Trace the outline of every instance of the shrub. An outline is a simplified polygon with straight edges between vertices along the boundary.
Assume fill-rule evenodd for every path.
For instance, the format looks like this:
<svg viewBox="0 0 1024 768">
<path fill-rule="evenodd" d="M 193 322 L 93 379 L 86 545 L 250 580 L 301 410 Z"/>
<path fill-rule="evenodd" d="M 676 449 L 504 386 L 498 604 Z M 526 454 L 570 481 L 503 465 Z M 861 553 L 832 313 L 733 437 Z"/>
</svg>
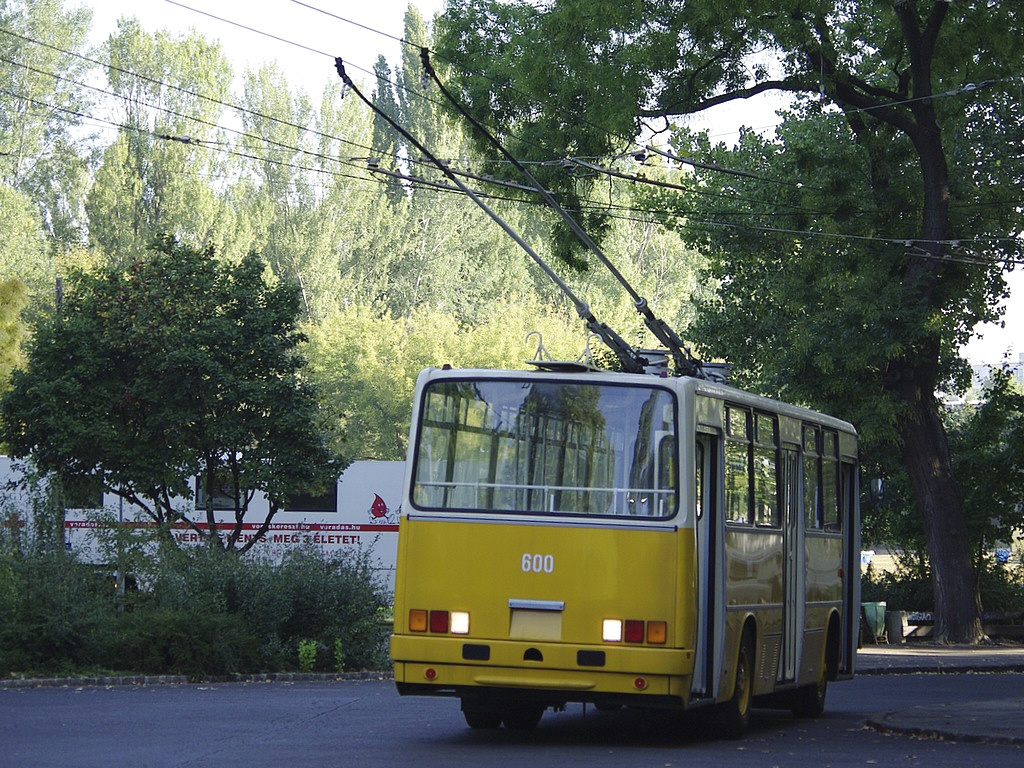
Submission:
<svg viewBox="0 0 1024 768">
<path fill-rule="evenodd" d="M 116 620 L 113 582 L 103 570 L 82 564 L 61 550 L 28 553 L 7 549 L 0 556 L 0 578 L 4 583 L 0 607 L 0 673 L 22 670 L 58 672 L 91 664 L 102 651 L 103 638 L 111 633 L 111 624 Z"/>
<path fill-rule="evenodd" d="M 894 572 L 880 573 L 874 572 L 870 567 L 862 579 L 862 601 L 867 602 L 887 602 L 887 609 L 929 613 L 934 610 L 933 588 L 929 567 L 921 557 L 903 554 L 897 558 L 897 568 Z M 993 558 L 983 558 L 976 563 L 983 613 L 1018 613 L 1024 611 L 1024 565 L 1017 563 L 999 563 Z"/>
<path fill-rule="evenodd" d="M 299 669 L 304 672 L 309 672 L 313 670 L 318 652 L 319 644 L 314 640 L 300 640 L 298 644 L 298 651 Z"/>
<path fill-rule="evenodd" d="M 85 565 L 61 549 L 26 554 L 8 541 L 0 550 L 0 675 L 16 672 L 61 673 L 96 667 L 118 671 L 204 675 L 308 669 L 322 671 L 386 667 L 386 627 L 378 618 L 389 599 L 374 577 L 366 554 L 353 557 L 329 556 L 313 549 L 294 552 L 277 564 L 204 549 L 163 552 L 137 574 L 137 589 L 119 599 L 111 570 Z"/>
<path fill-rule="evenodd" d="M 239 615 L 213 614 L 195 610 L 178 610 L 156 607 L 148 610 L 125 613 L 120 619 L 116 639 L 108 646 L 105 666 L 152 674 L 221 675 L 252 670 L 258 666 L 258 641 Z"/>
<path fill-rule="evenodd" d="M 982 599 L 982 605 L 984 613 L 1019 613 L 1024 611 L 1024 567 L 1019 563 L 999 563 L 993 558 L 986 558 L 980 564 L 978 573 L 979 587 Z"/>
</svg>

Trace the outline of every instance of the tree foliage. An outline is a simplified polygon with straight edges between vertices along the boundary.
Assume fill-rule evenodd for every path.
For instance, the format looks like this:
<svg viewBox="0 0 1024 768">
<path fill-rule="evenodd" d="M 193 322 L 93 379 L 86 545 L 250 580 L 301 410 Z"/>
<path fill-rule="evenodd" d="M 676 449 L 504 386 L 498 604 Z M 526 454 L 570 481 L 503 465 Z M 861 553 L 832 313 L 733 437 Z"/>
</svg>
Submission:
<svg viewBox="0 0 1024 768">
<path fill-rule="evenodd" d="M 1020 505 L 1024 495 L 1024 418 L 1024 393 L 1008 370 L 995 370 L 986 384 L 981 404 L 954 409 L 947 420 L 950 424 L 951 443 L 957 475 L 964 490 L 965 507 L 968 511 L 972 548 L 980 562 L 988 557 L 997 546 L 1007 546 L 1024 532 L 1024 525 Z"/>
<path fill-rule="evenodd" d="M 12 186 L 0 183 L 0 232 L 4 233 L 0 245 L 0 280 L 16 279 L 21 281 L 26 291 L 32 293 L 39 303 L 47 302 L 53 294 L 54 286 L 52 266 L 37 208 L 33 204 L 31 198 Z"/>
<path fill-rule="evenodd" d="M 574 318 L 567 312 L 551 312 L 535 299 L 524 303 L 502 302 L 491 306 L 486 318 L 471 325 L 461 323 L 449 312 L 423 307 L 404 317 L 355 305 L 308 328 L 312 378 L 336 412 L 337 419 L 344 427 L 346 453 L 358 459 L 403 460 L 406 454 L 409 421 L 416 378 L 423 368 L 443 366 L 520 368 L 534 352 L 524 339 L 532 330 L 540 333 L 546 349 L 558 359 L 573 359 L 581 353 L 583 340 Z"/>
<path fill-rule="evenodd" d="M 303 338 L 296 330 L 299 301 L 298 289 L 290 283 L 268 284 L 261 259 L 250 257 L 235 266 L 216 261 L 214 254 L 165 240 L 145 258 L 133 261 L 127 268 L 76 274 L 57 313 L 37 326 L 26 369 L 14 372 L 11 389 L 0 402 L 3 438 L 15 456 L 29 456 L 38 469 L 66 479 L 99 479 L 104 488 L 142 507 L 163 528 L 183 521 L 220 547 L 247 550 L 259 539 L 239 540 L 252 493 L 262 490 L 271 502 L 260 536 L 289 493 L 318 493 L 335 481 L 343 467 L 325 439 L 332 427 L 324 421 L 315 393 L 302 374 L 305 363 L 296 348 Z M 221 482 L 234 500 L 234 520 L 222 533 L 213 516 L 212 499 Z M 195 497 L 188 478 L 202 477 L 206 507 L 193 513 L 185 503 Z"/>
<path fill-rule="evenodd" d="M 933 566 L 940 637 L 968 641 L 981 637 L 978 594 L 968 546 L 967 521 L 939 415 L 936 389 L 958 371 L 954 352 L 1003 294 L 1002 265 L 1021 256 L 1020 206 L 1005 195 L 1022 180 L 1020 104 L 1015 83 L 1024 62 L 1018 45 L 1024 20 L 1016 3 L 953 3 L 924 0 L 837 2 L 588 2 L 565 0 L 539 5 L 476 1 L 451 6 L 444 17 L 443 52 L 467 70 L 475 60 L 496 60 L 486 72 L 463 80 L 463 93 L 480 114 L 518 133 L 552 155 L 607 154 L 649 121 L 669 121 L 772 90 L 797 97 L 775 140 L 747 132 L 735 148 L 712 147 L 706 137 L 676 131 L 679 155 L 700 158 L 689 195 L 653 197 L 712 258 L 709 277 L 721 287 L 716 298 L 702 306 L 698 331 L 706 349 L 733 361 L 745 379 L 769 390 L 855 419 L 869 438 L 896 444 L 922 516 Z"/>
<path fill-rule="evenodd" d="M 103 158 L 87 198 L 90 240 L 111 258 L 126 263 L 143 253 L 155 238 L 166 232 L 193 244 L 225 247 L 224 218 L 231 219 L 206 177 L 214 177 L 225 164 L 204 145 L 220 141 L 217 125 L 233 73 L 219 46 L 196 34 L 178 39 L 165 33 L 147 34 L 135 20 L 121 20 L 117 33 L 106 42 L 109 64 L 106 74 L 110 91 L 117 95 L 117 111 L 124 129 L 103 154 Z"/>
<path fill-rule="evenodd" d="M 68 130 L 81 124 L 81 116 L 91 103 L 89 92 L 78 84 L 88 66 L 71 54 L 84 45 L 91 13 L 88 9 L 65 9 L 62 0 L 5 0 L 0 6 L 0 90 L 0 185 L 6 184 L 25 193 L 38 209 L 41 225 L 45 227 L 54 253 L 78 243 L 84 218 L 81 203 L 88 179 L 88 160 L 91 154 L 85 131 Z"/>
<path fill-rule="evenodd" d="M 26 285 L 16 278 L 0 281 L 0 392 L 6 390 L 12 371 L 21 367 L 24 357 L 21 346 L 25 335 L 25 327 L 21 319 L 21 311 L 27 303 Z"/>
<path fill-rule="evenodd" d="M 385 132 L 361 102 L 343 96 L 340 79 L 314 95 L 288 81 L 280 68 L 267 64 L 234 73 L 219 46 L 196 31 L 183 35 L 150 30 L 125 17 L 97 51 L 86 51 L 88 14 L 65 11 L 59 2 L 1 4 L 5 28 L 17 30 L 22 38 L 0 31 L 0 279 L 19 278 L 28 286 L 25 336 L 51 337 L 96 275 L 133 279 L 135 265 L 150 264 L 153 239 L 171 234 L 177 246 L 193 255 L 213 249 L 217 269 L 265 277 L 267 291 L 294 290 L 309 364 L 301 380 L 314 381 L 322 395 L 320 419 L 334 420 L 328 435 L 332 453 L 377 460 L 404 457 L 411 392 L 419 368 L 447 364 L 522 367 L 535 345 L 523 342 L 528 330 L 539 329 L 551 353 L 575 359 L 586 345 L 586 330 L 541 272 L 487 216 L 455 192 L 436 186 L 441 177 L 402 139 Z M 490 170 L 460 122 L 422 89 L 418 46 L 404 46 L 400 60 L 381 62 L 366 91 L 441 157 L 478 176 Z M 647 221 L 610 220 L 609 241 L 621 269 L 651 290 L 650 297 L 683 323 L 690 318 L 682 298 L 694 285 L 695 254 L 670 229 Z M 181 338 L 225 319 L 200 279 L 178 281 L 167 264 L 149 303 L 136 307 L 156 327 L 185 321 L 171 307 L 199 319 Z M 64 346 L 76 376 L 102 371 L 69 401 L 91 408 L 105 431 L 98 443 L 113 449 L 118 429 L 97 403 L 117 403 L 125 388 L 123 360 L 87 359 L 68 342 Z M 175 466 L 166 476 L 147 469 L 147 486 L 138 495 L 193 492 L 184 481 L 202 468 L 186 462 L 184 440 L 197 430 L 162 433 L 153 419 L 131 438 L 150 436 L 154 466 Z M 628 326 L 631 339 L 643 336 L 622 290 L 597 270 L 569 278 L 602 317 Z M 79 166 L 67 165 L 61 212 L 64 236 L 53 227 L 56 208 L 22 170 L 59 145 L 73 146 Z M 539 206 L 518 200 L 492 200 L 497 211 L 547 259 L 551 220 Z M 146 362 L 147 371 L 168 370 L 187 361 L 163 331 L 130 337 L 154 357 Z M 433 46 L 433 27 L 413 8 L 408 9 L 404 39 Z M 169 381 L 166 402 L 159 397 L 157 380 L 147 383 L 148 407 L 175 402 Z M 62 282 L 68 299 L 58 316 L 51 316 L 57 287 Z M 110 302 L 112 317 L 128 326 L 128 307 Z M 88 452 L 84 422 L 67 426 Z M 126 466 L 133 457 L 127 448 L 111 455 Z M 103 129 L 85 130 L 76 126 L 86 116 Z M 214 280 L 213 264 L 202 265 L 203 280 Z M 202 387 L 193 392 L 204 408 L 210 402 Z M 158 504 L 153 513 L 170 522 L 170 513 Z M 54 383 L 70 386 L 68 375 L 54 376 Z"/>
<path fill-rule="evenodd" d="M 1018 89 L 1024 21 L 1019 4 L 897 0 L 748 2 L 640 0 L 626 2 L 563 0 L 539 5 L 473 0 L 450 5 L 443 21 L 442 51 L 465 72 L 461 91 L 477 112 L 551 157 L 617 152 L 646 126 L 667 128 L 670 121 L 773 90 L 797 98 L 775 140 L 763 140 L 748 131 L 732 151 L 680 130 L 674 137 L 680 156 L 701 158 L 690 193 L 656 200 L 712 258 L 708 277 L 720 285 L 716 298 L 703 306 L 698 331 L 707 351 L 729 358 L 747 380 L 770 392 L 846 415 L 861 425 L 867 437 L 896 444 L 923 521 L 933 566 L 939 637 L 968 641 L 980 638 L 979 604 L 964 514 L 935 395 L 938 385 L 958 372 L 955 351 L 979 320 L 990 319 L 1003 292 L 1002 265 L 1021 256 L 1019 203 L 1005 196 L 1023 177 Z"/>
</svg>

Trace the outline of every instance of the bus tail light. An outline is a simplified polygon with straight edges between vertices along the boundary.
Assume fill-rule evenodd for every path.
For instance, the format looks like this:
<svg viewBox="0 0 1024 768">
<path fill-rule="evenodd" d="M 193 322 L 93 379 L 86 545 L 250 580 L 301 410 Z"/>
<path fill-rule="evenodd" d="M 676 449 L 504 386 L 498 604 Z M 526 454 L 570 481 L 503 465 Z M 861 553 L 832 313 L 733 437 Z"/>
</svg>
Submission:
<svg viewBox="0 0 1024 768">
<path fill-rule="evenodd" d="M 667 624 L 663 621 L 650 621 L 647 625 L 647 632 L 646 639 L 648 644 L 663 645 L 667 643 Z"/>
<path fill-rule="evenodd" d="M 435 634 L 468 634 L 470 625 L 469 612 L 459 611 L 410 609 L 408 620 L 408 628 L 410 632 L 429 632 Z"/>
<path fill-rule="evenodd" d="M 627 643 L 642 643 L 644 640 L 644 622 L 639 620 L 625 620 L 625 627 L 624 638 Z"/>
<path fill-rule="evenodd" d="M 469 633 L 469 613 L 464 611 L 453 611 L 451 615 L 450 630 L 452 634 L 462 634 L 464 635 Z"/>
<path fill-rule="evenodd" d="M 409 611 L 409 630 L 412 632 L 426 632 L 428 627 L 428 611 L 419 609 L 413 609 Z"/>
<path fill-rule="evenodd" d="M 610 643 L 624 642 L 634 644 L 640 644 L 663 645 L 667 643 L 667 623 L 663 621 L 647 621 L 632 619 L 624 620 L 616 619 L 605 619 L 602 623 L 602 641 Z"/>
<path fill-rule="evenodd" d="M 449 612 L 441 610 L 431 610 L 429 614 L 429 629 L 431 633 L 447 633 L 449 630 Z"/>
<path fill-rule="evenodd" d="M 622 638 L 622 621 L 615 619 L 605 619 L 602 624 L 602 638 L 604 642 L 621 642 Z"/>
</svg>

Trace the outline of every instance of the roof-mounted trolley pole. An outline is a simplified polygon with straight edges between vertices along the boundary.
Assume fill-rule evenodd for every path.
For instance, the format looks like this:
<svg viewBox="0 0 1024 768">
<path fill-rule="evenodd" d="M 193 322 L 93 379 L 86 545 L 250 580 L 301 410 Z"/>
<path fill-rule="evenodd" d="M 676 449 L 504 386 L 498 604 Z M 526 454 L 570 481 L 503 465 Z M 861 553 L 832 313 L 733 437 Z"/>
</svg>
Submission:
<svg viewBox="0 0 1024 768">
<path fill-rule="evenodd" d="M 428 48 L 422 47 L 420 57 L 425 71 L 437 85 L 447 100 L 513 165 L 542 197 L 547 205 L 559 215 L 586 248 L 594 254 L 628 293 L 647 326 L 654 335 L 668 350 L 672 357 L 677 375 L 703 376 L 700 360 L 694 358 L 676 332 L 664 321 L 656 316 L 649 306 L 647 299 L 637 292 L 578 223 L 557 201 L 554 197 L 517 158 L 507 151 L 500 141 L 469 113 L 447 89 L 440 80 L 430 61 Z"/>
<path fill-rule="evenodd" d="M 372 110 L 386 121 L 407 140 L 493 220 L 520 246 L 549 277 L 573 304 L 580 318 L 584 320 L 589 330 L 599 336 L 613 351 L 621 362 L 624 371 L 632 373 L 643 373 L 647 361 L 612 329 L 605 324 L 598 321 L 589 308 L 533 249 L 519 234 L 496 213 L 467 185 L 420 142 L 363 94 L 347 74 L 342 58 L 338 57 L 335 61 L 336 70 L 347 88 L 351 91 Z"/>
</svg>

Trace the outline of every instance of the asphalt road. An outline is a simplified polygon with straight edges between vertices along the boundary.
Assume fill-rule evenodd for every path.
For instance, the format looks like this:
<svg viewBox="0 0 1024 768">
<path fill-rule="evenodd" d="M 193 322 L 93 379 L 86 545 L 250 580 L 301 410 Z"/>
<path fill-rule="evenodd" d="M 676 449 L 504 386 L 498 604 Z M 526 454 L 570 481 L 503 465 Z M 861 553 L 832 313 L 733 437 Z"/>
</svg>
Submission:
<svg viewBox="0 0 1024 768">
<path fill-rule="evenodd" d="M 448 768 L 455 766 L 606 767 L 741 766 L 872 766 L 991 767 L 1024 765 L 1024 746 L 961 743 L 883 734 L 864 725 L 871 714 L 935 701 L 971 707 L 970 702 L 1020 698 L 1024 674 L 867 675 L 830 686 L 827 712 L 820 720 L 797 720 L 785 712 L 756 710 L 749 734 L 741 741 L 719 741 L 703 717 L 675 720 L 636 711 L 601 713 L 575 705 L 560 713 L 547 712 L 535 732 L 473 731 L 465 726 L 456 700 L 399 697 L 390 681 L 365 681 L 0 689 L 0 766 L 15 768 L 137 768 L 322 767 L 326 766 Z"/>
</svg>

